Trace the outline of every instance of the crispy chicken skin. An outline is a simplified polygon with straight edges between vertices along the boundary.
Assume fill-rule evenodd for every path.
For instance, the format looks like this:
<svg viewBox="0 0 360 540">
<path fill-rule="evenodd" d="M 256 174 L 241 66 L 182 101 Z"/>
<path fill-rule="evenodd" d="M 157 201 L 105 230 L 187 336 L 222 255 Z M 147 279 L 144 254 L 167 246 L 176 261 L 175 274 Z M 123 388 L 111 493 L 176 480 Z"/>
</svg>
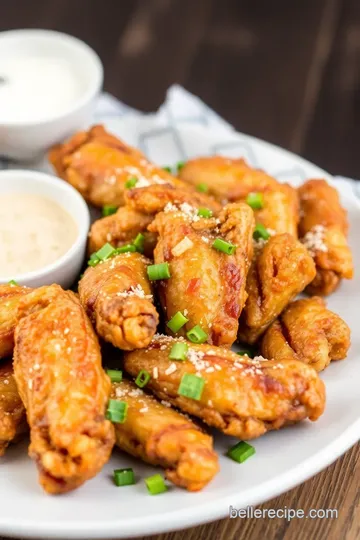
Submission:
<svg viewBox="0 0 360 540">
<path fill-rule="evenodd" d="M 272 236 L 262 249 L 256 248 L 257 254 L 253 261 L 248 274 L 246 289 L 248 296 L 245 307 L 241 315 L 239 326 L 239 340 L 251 344 L 255 343 L 266 329 L 296 295 L 300 293 L 315 277 L 315 263 L 305 247 L 290 234 Z"/>
<path fill-rule="evenodd" d="M 14 343 L 14 333 L 16 321 L 16 315 L 17 307 L 23 296 L 29 293 L 30 288 L 13 285 L 5 284 L 0 286 L 0 358 L 5 358 L 12 355 Z"/>
<path fill-rule="evenodd" d="M 127 417 L 123 424 L 114 424 L 116 437 L 116 443 L 119 448 L 136 457 L 140 458 L 146 462 L 166 469 L 166 477 L 175 484 L 190 491 L 197 491 L 202 489 L 215 475 L 219 471 L 218 458 L 213 449 L 212 437 L 205 433 L 193 422 L 182 414 L 166 406 L 141 390 L 130 381 L 124 380 L 120 383 L 114 383 L 111 397 L 128 403 Z"/>
<path fill-rule="evenodd" d="M 329 295 L 338 287 L 342 278 L 349 279 L 353 278 L 353 267 L 352 254 L 347 242 L 348 224 L 346 211 L 342 208 L 337 190 L 331 186 L 323 179 L 313 179 L 303 184 L 298 190 L 301 207 L 301 218 L 299 226 L 299 235 L 307 246 L 314 257 L 317 271 L 314 281 L 308 286 L 307 291 L 312 295 Z"/>
<path fill-rule="evenodd" d="M 288 360 L 300 360 L 312 366 L 318 371 L 325 369 L 332 360 L 339 360 L 345 358 L 350 345 L 350 330 L 346 323 L 336 314 L 326 308 L 324 300 L 318 296 L 310 299 L 303 299 L 292 302 L 266 332 L 261 342 L 261 353 L 265 356 L 279 361 Z"/>
<path fill-rule="evenodd" d="M 97 125 L 86 131 L 78 132 L 65 143 L 56 145 L 49 151 L 49 160 L 59 176 L 68 182 L 83 195 L 86 201 L 96 206 L 113 205 L 120 206 L 124 204 L 124 193 L 126 189 L 125 183 L 131 178 L 136 177 L 141 184 L 164 183 L 181 186 L 185 184 L 171 175 L 166 171 L 150 163 L 140 151 L 127 145 L 116 137 L 107 132 L 102 125 Z"/>
<path fill-rule="evenodd" d="M 269 190 L 276 190 L 279 184 L 275 179 L 261 170 L 250 167 L 244 159 L 235 159 L 219 156 L 213 156 L 211 157 L 203 157 L 192 159 L 185 163 L 180 172 L 179 178 L 195 186 L 202 183 L 206 184 L 208 188 L 208 193 L 216 198 L 221 202 L 225 201 L 236 201 L 245 197 L 251 192 L 263 192 Z"/>
<path fill-rule="evenodd" d="M 106 341 L 121 349 L 128 350 L 146 347 L 150 342 L 155 332 L 159 321 L 159 317 L 153 302 L 151 287 L 147 275 L 147 266 L 151 262 L 139 253 L 123 253 L 93 267 L 89 267 L 85 272 L 78 286 L 80 300 L 94 325 L 98 334 Z"/>
<path fill-rule="evenodd" d="M 28 454 L 37 464 L 40 483 L 47 493 L 56 494 L 73 490 L 97 474 L 108 460 L 114 443 L 114 428 L 104 415 L 112 384 L 101 366 L 99 343 L 85 312 L 74 293 L 64 291 L 57 285 L 38 288 L 22 298 L 17 315 L 18 321 L 15 332 L 14 370 L 18 391 L 26 408 L 31 440 Z"/>
<path fill-rule="evenodd" d="M 200 219 L 195 211 L 183 212 L 176 209 L 158 214 L 148 229 L 159 234 L 159 240 L 154 252 L 155 263 L 169 262 L 171 278 L 159 282 L 158 290 L 166 321 L 168 321 L 180 310 L 189 320 L 177 334 L 183 335 L 197 324 L 208 334 L 208 342 L 220 346 L 229 347 L 235 342 L 238 326 L 238 319 L 246 299 L 245 285 L 253 250 L 252 236 L 254 225 L 253 213 L 250 207 L 243 203 L 234 203 L 224 207 L 217 219 Z M 215 237 L 220 237 L 238 247 L 233 255 L 228 255 L 211 247 Z M 181 253 L 176 252 L 179 245 L 186 238 L 191 242 L 189 249 Z"/>
<path fill-rule="evenodd" d="M 16 384 L 13 372 L 12 360 L 0 364 L 0 456 L 3 456 L 7 447 L 11 442 L 15 442 L 18 437 L 27 431 L 26 414 L 25 408 L 21 400 Z"/>
<path fill-rule="evenodd" d="M 169 372 L 168 368 L 172 364 L 169 355 L 172 345 L 178 341 L 168 336 L 160 336 L 154 340 L 146 350 L 136 351 L 125 354 L 124 365 L 127 372 L 136 377 L 141 370 L 147 370 L 152 376 L 147 386 L 161 399 L 167 400 L 173 405 L 188 413 L 200 418 L 208 424 L 217 428 L 226 434 L 243 439 L 255 438 L 270 430 L 277 429 L 284 425 L 297 422 L 307 418 L 314 421 L 323 413 L 325 401 L 325 387 L 315 370 L 302 362 L 292 361 L 277 362 L 240 357 L 232 351 L 207 345 L 189 345 L 187 360 L 174 363 L 176 369 Z M 178 390 L 183 374 L 199 374 L 205 382 L 200 399 L 196 400 L 178 394 Z"/>
</svg>

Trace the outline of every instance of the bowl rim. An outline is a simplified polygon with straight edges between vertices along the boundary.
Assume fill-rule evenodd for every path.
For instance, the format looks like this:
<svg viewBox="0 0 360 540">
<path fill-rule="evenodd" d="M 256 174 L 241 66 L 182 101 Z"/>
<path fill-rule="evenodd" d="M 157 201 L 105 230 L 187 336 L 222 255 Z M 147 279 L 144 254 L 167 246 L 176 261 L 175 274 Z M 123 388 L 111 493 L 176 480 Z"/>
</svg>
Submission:
<svg viewBox="0 0 360 540">
<path fill-rule="evenodd" d="M 80 50 L 91 59 L 94 69 L 94 74 L 92 82 L 88 85 L 80 97 L 74 101 L 74 103 L 69 105 L 68 109 L 62 112 L 52 114 L 45 118 L 37 120 L 24 120 L 18 119 L 2 121 L 0 117 L 0 126 L 23 127 L 39 126 L 53 122 L 73 114 L 79 109 L 96 97 L 103 85 L 104 75 L 104 70 L 103 65 L 99 56 L 87 43 L 76 37 L 66 33 L 53 30 L 25 28 L 21 29 L 8 30 L 0 32 L 0 45 L 3 40 L 14 38 L 18 36 L 19 40 L 24 38 L 41 37 L 66 42 L 71 46 Z"/>
<path fill-rule="evenodd" d="M 32 181 L 39 184 L 45 184 L 53 188 L 54 193 L 61 191 L 66 193 L 67 197 L 72 197 L 78 205 L 81 216 L 77 216 L 75 221 L 78 228 L 78 232 L 75 241 L 63 255 L 53 262 L 37 270 L 15 275 L 10 277 L 21 285 L 25 282 L 44 277 L 71 263 L 72 258 L 80 251 L 86 247 L 90 223 L 90 211 L 83 197 L 70 185 L 63 180 L 57 177 L 47 173 L 22 169 L 14 169 L 10 170 L 0 170 L 0 183 L 5 180 L 6 176 L 10 181 L 13 177 L 17 178 L 21 177 L 27 180 L 27 184 L 30 186 Z M 62 208 L 74 219 L 74 213 L 57 202 L 56 197 L 52 200 Z M 9 190 L 5 193 L 10 193 L 15 190 L 10 183 Z M 0 278 L 0 284 L 4 284 L 8 278 Z M 38 195 L 50 199 L 49 195 L 42 195 Z M 23 191 L 30 194 L 31 190 Z"/>
</svg>

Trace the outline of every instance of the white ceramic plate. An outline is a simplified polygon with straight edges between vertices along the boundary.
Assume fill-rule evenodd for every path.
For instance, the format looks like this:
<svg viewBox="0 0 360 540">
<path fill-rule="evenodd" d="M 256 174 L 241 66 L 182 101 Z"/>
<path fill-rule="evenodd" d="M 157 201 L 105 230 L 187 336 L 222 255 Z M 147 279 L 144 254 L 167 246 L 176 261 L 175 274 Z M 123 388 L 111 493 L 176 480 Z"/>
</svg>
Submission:
<svg viewBox="0 0 360 540">
<path fill-rule="evenodd" d="M 35 465 L 26 457 L 26 444 L 12 447 L 0 463 L 0 535 L 44 538 L 119 538 L 156 533 L 188 527 L 227 516 L 231 505 L 237 508 L 258 504 L 299 484 L 331 463 L 360 438 L 360 333 L 357 328 L 360 284 L 356 277 L 353 282 L 343 283 L 339 291 L 329 299 L 329 306 L 342 316 L 352 328 L 352 345 L 348 359 L 331 365 L 322 375 L 327 387 L 327 406 L 324 416 L 316 423 L 306 422 L 293 427 L 270 433 L 253 442 L 257 454 L 243 464 L 237 464 L 223 455 L 236 440 L 216 434 L 215 445 L 220 456 L 221 472 L 205 490 L 193 494 L 172 486 L 165 495 L 148 496 L 143 477 L 154 473 L 154 469 L 115 451 L 111 461 L 97 477 L 75 492 L 59 497 L 47 497 L 38 486 Z M 244 156 L 252 163 L 265 169 L 282 180 L 289 180 L 296 184 L 307 178 L 321 176 L 331 180 L 327 173 L 298 157 L 264 142 L 239 134 L 222 135 L 220 142 L 217 132 L 186 126 L 177 129 L 157 127 L 150 120 L 124 119 L 109 121 L 109 129 L 147 151 L 150 158 L 163 165 L 201 154 L 222 153 L 233 156 Z M 337 185 L 341 192 L 344 206 L 348 209 L 351 227 L 350 240 L 354 253 L 356 267 L 360 268 L 360 248 L 355 236 L 360 229 L 360 213 L 354 187 L 344 182 Z M 137 477 L 137 485 L 116 489 L 111 480 L 112 469 L 133 466 Z"/>
</svg>

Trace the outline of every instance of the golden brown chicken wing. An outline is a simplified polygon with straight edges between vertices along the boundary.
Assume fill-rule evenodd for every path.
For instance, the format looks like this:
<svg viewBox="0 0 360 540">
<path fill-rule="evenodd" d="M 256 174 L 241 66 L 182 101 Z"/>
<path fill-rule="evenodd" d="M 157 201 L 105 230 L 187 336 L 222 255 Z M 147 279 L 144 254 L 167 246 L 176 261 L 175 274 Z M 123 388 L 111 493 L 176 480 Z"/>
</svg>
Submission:
<svg viewBox="0 0 360 540">
<path fill-rule="evenodd" d="M 138 187 L 143 187 L 147 185 L 168 183 L 172 185 L 181 185 L 185 184 L 171 175 L 166 171 L 150 163 L 140 151 L 127 145 L 116 137 L 105 131 L 104 126 L 96 125 L 86 132 L 78 132 L 67 142 L 54 146 L 49 153 L 49 159 L 59 176 L 71 184 L 74 188 L 78 190 L 87 201 L 95 206 L 113 205 L 120 206 L 124 204 L 124 193 L 127 188 L 126 184 L 128 180 L 136 179 Z"/>
<path fill-rule="evenodd" d="M 222 346 L 229 347 L 235 342 L 238 326 L 238 319 L 246 299 L 245 287 L 247 274 L 252 256 L 252 237 L 254 225 L 253 213 L 250 207 L 243 203 L 236 203 L 225 206 L 217 219 L 200 219 L 195 209 L 189 205 L 172 205 L 156 216 L 155 221 L 149 226 L 150 230 L 159 234 L 159 240 L 154 252 L 155 264 L 167 262 L 170 268 L 171 278 L 160 282 L 158 291 L 167 322 L 179 311 L 189 320 L 179 331 L 179 335 L 183 335 L 198 324 L 207 335 L 207 342 Z M 212 247 L 217 236 L 236 247 L 235 252 L 229 255 Z"/>
<path fill-rule="evenodd" d="M 305 183 L 298 189 L 301 206 L 301 220 L 299 226 L 299 236 L 314 258 L 317 270 L 315 279 L 307 288 L 308 294 L 329 295 L 338 287 L 342 278 L 349 279 L 353 278 L 353 267 L 352 254 L 347 242 L 348 223 L 346 211 L 342 208 L 337 190 L 331 186 L 323 179 L 314 179 Z"/>
<path fill-rule="evenodd" d="M 268 328 L 263 337 L 261 345 L 261 351 L 264 356 L 280 361 L 287 360 L 300 360 L 314 367 L 317 371 L 321 371 L 328 366 L 331 360 L 339 360 L 345 358 L 350 345 L 350 330 L 346 323 L 336 314 L 326 308 L 325 301 L 317 296 L 310 299 L 302 299 L 291 303 L 273 324 Z"/>
<path fill-rule="evenodd" d="M 147 267 L 150 261 L 137 252 L 119 254 L 95 266 L 87 269 L 79 283 L 79 293 L 80 299 L 88 315 L 95 326 L 98 334 L 105 340 L 122 349 L 127 350 L 146 347 L 150 342 L 155 333 L 159 318 L 154 304 L 150 283 L 147 276 Z"/>
<path fill-rule="evenodd" d="M 0 358 L 4 358 L 12 355 L 14 343 L 14 333 L 16 321 L 16 313 L 17 307 L 23 296 L 29 293 L 31 289 L 24 287 L 9 284 L 0 285 Z"/>
<path fill-rule="evenodd" d="M 56 285 L 40 288 L 23 297 L 17 312 L 18 321 L 15 332 L 14 369 L 18 390 L 26 409 L 31 439 L 29 454 L 38 466 L 40 483 L 46 492 L 53 494 L 66 492 L 76 488 L 98 473 L 109 458 L 114 442 L 114 428 L 104 415 L 111 388 L 110 381 L 102 369 L 99 344 L 89 321 L 77 297 L 71 292 L 66 292 Z"/>
<path fill-rule="evenodd" d="M 241 315 L 239 326 L 239 340 L 251 344 L 255 343 L 272 321 L 280 314 L 290 301 L 296 297 L 313 279 L 315 275 L 315 267 L 314 262 L 305 247 L 290 234 L 283 234 L 271 237 L 262 249 L 254 249 L 258 252 L 249 270 L 246 287 L 248 295 L 245 307 Z"/>
<path fill-rule="evenodd" d="M 3 456 L 8 445 L 12 442 L 16 442 L 17 438 L 27 431 L 26 413 L 25 408 L 21 400 L 16 384 L 13 372 L 12 360 L 0 364 L 0 456 Z"/>
<path fill-rule="evenodd" d="M 124 380 L 120 383 L 114 383 L 111 398 L 126 402 L 128 406 L 126 421 L 121 424 L 114 424 L 116 437 L 116 444 L 120 449 L 153 465 L 162 467 L 166 469 L 166 477 L 175 484 L 191 491 L 201 490 L 215 475 L 219 471 L 218 458 L 213 449 L 212 437 L 204 433 L 193 421 L 169 407 L 167 402 L 160 403 L 153 397 L 145 393 L 130 381 Z"/>
<path fill-rule="evenodd" d="M 235 159 L 219 156 L 211 156 L 192 159 L 185 163 L 181 170 L 179 175 L 180 179 L 195 186 L 204 184 L 208 190 L 207 192 L 221 202 L 236 201 L 245 197 L 252 192 L 261 192 L 278 189 L 278 182 L 273 178 L 261 170 L 250 167 L 244 159 Z"/>
<path fill-rule="evenodd" d="M 149 348 L 125 354 L 124 363 L 125 369 L 135 378 L 141 370 L 147 370 L 151 375 L 147 388 L 151 389 L 159 398 L 167 400 L 173 405 L 188 413 L 198 417 L 227 434 L 243 439 L 255 438 L 270 430 L 308 418 L 315 420 L 323 413 L 325 401 L 325 387 L 315 370 L 304 363 L 295 361 L 278 362 L 265 360 L 260 357 L 253 359 L 238 356 L 232 351 L 207 345 L 196 345 L 188 343 L 187 357 L 184 361 L 174 362 L 168 357 L 174 343 L 187 343 L 167 336 L 156 336 Z M 196 385 L 196 394 L 191 394 L 194 389 L 192 385 Z M 190 393 L 194 398 L 188 397 Z"/>
</svg>

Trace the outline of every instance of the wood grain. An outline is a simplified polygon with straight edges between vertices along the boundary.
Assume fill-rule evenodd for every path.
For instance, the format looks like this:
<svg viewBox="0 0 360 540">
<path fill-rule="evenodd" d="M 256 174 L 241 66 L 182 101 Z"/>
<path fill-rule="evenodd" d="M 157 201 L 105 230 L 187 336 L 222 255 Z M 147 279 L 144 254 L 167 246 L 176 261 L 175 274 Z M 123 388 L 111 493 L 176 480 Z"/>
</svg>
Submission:
<svg viewBox="0 0 360 540">
<path fill-rule="evenodd" d="M 238 129 L 266 139 L 300 153 L 331 172 L 345 174 L 360 178 L 360 128 L 360 0 L 304 0 L 293 2 L 286 0 L 167 0 L 34 0 L 1 0 L 0 30 L 22 27 L 40 27 L 60 30 L 80 37 L 97 50 L 105 66 L 105 88 L 132 106 L 147 111 L 155 110 L 162 101 L 169 85 L 178 82 L 202 98 Z M 338 519 L 295 519 L 289 522 L 284 519 L 228 519 L 175 533 L 153 536 L 152 540 L 244 540 L 317 539 L 322 538 L 352 540 L 360 537 L 360 447 L 359 443 L 334 464 L 307 482 L 285 494 L 264 504 L 260 508 L 303 508 L 306 514 L 310 508 L 337 508 Z"/>
</svg>

